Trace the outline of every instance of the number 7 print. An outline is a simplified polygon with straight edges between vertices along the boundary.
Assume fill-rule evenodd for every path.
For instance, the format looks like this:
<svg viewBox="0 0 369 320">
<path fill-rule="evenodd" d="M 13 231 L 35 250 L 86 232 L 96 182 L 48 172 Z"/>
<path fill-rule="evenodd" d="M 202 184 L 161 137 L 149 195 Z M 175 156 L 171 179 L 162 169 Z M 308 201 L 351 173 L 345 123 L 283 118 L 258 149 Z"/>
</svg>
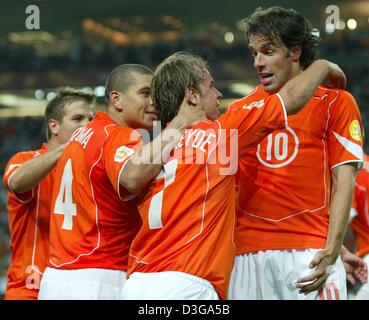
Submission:
<svg viewBox="0 0 369 320">
<path fill-rule="evenodd" d="M 151 201 L 148 214 L 149 226 L 150 229 L 158 229 L 163 227 L 162 218 L 162 213 L 163 195 L 165 188 L 174 182 L 176 175 L 177 163 L 177 159 L 174 159 L 164 165 L 162 169 L 155 179 L 159 179 L 164 177 L 164 185 L 163 189 L 158 192 L 158 193 L 154 195 Z"/>
</svg>

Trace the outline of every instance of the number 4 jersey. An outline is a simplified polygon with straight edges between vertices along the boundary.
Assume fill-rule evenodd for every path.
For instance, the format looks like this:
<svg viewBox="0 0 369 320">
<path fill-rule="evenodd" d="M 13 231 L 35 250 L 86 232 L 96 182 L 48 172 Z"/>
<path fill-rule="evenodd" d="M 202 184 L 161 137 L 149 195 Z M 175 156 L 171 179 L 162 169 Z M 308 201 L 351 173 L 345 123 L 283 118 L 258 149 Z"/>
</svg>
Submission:
<svg viewBox="0 0 369 320">
<path fill-rule="evenodd" d="M 140 138 L 134 130 L 116 125 L 110 117 L 104 113 L 98 112 L 95 117 L 88 125 L 76 130 L 57 164 L 51 207 L 50 234 L 50 254 L 49 265 L 54 268 L 65 269 L 96 268 L 112 269 L 126 271 L 130 244 L 138 229 L 140 222 L 135 201 L 129 199 L 130 195 L 119 185 L 119 178 L 121 171 L 134 150 L 141 147 Z"/>
<path fill-rule="evenodd" d="M 361 167 L 363 159 L 360 112 L 353 97 L 346 91 L 329 89 L 320 85 L 305 107 L 298 113 L 288 117 L 288 128 L 276 131 L 272 133 L 240 160 L 239 173 L 239 190 L 236 244 L 238 254 L 263 250 L 286 249 L 324 248 L 328 229 L 331 182 L 331 173 L 334 168 L 345 163 L 358 163 Z M 244 99 L 245 104 L 268 96 L 260 85 L 254 92 Z"/>
<path fill-rule="evenodd" d="M 178 271 L 197 276 L 212 283 L 220 297 L 225 299 L 234 256 L 234 246 L 233 239 L 235 216 L 235 182 L 234 175 L 237 170 L 238 157 L 242 157 L 246 149 L 256 144 L 269 133 L 275 129 L 282 128 L 286 126 L 286 114 L 279 95 L 275 95 L 249 105 L 240 104 L 230 109 L 216 121 L 203 121 L 186 131 L 176 148 L 171 159 L 164 166 L 163 170 L 156 178 L 142 193 L 138 201 L 139 209 L 143 224 L 131 247 L 129 262 L 129 273 L 138 272 Z"/>
</svg>

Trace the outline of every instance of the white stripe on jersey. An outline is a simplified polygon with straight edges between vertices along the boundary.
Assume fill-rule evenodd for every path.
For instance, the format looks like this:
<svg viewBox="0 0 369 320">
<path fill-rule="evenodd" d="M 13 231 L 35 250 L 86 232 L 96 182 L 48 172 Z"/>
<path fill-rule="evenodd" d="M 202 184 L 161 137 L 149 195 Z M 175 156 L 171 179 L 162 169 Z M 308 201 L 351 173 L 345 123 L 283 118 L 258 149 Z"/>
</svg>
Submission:
<svg viewBox="0 0 369 320">
<path fill-rule="evenodd" d="M 344 148 L 360 160 L 364 161 L 363 160 L 363 151 L 361 146 L 357 144 L 352 142 L 348 139 L 344 137 L 333 131 L 333 133 L 337 140 L 342 144 Z"/>
</svg>

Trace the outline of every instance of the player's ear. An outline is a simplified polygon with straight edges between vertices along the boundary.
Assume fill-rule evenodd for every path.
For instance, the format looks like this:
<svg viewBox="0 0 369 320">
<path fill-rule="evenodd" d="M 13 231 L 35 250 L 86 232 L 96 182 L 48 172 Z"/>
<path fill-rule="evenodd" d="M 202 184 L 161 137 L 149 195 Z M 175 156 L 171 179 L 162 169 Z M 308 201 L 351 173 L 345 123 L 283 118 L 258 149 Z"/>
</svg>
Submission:
<svg viewBox="0 0 369 320">
<path fill-rule="evenodd" d="M 291 58 L 293 62 L 299 62 L 300 60 L 301 55 L 302 51 L 301 45 L 294 45 L 296 46 L 292 46 L 289 51 L 290 53 Z"/>
<path fill-rule="evenodd" d="M 111 104 L 112 106 L 120 111 L 122 111 L 123 108 L 122 103 L 122 97 L 121 93 L 115 90 L 112 90 L 109 95 Z"/>
<path fill-rule="evenodd" d="M 48 122 L 48 126 L 51 133 L 53 135 L 57 136 L 59 131 L 59 122 L 57 120 L 53 119 L 49 119 Z M 49 138 L 51 138 L 50 136 Z"/>
<path fill-rule="evenodd" d="M 197 106 L 199 102 L 199 94 L 197 90 L 191 87 L 187 89 L 188 101 L 190 105 Z"/>
</svg>

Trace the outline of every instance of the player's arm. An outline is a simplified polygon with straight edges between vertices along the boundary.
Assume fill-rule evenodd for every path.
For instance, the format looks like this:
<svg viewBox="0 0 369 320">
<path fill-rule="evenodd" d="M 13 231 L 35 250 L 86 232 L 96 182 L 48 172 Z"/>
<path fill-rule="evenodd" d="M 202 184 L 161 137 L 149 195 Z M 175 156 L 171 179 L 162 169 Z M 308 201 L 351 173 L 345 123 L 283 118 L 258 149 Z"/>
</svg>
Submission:
<svg viewBox="0 0 369 320">
<path fill-rule="evenodd" d="M 150 181 L 158 174 L 163 164 L 169 157 L 171 152 L 179 142 L 186 128 L 188 128 L 200 121 L 206 119 L 205 113 L 201 106 L 190 106 L 187 101 L 187 97 L 185 97 L 181 106 L 178 114 L 164 130 L 151 142 L 142 147 L 142 148 L 134 153 L 128 161 L 119 179 L 120 184 L 129 192 L 133 194 L 137 193 Z"/>
<path fill-rule="evenodd" d="M 355 178 L 357 169 L 355 164 L 343 164 L 332 169 L 332 190 L 331 203 L 329 211 L 329 224 L 327 240 L 325 248 L 317 252 L 309 267 L 316 270 L 310 275 L 298 280 L 298 289 L 299 287 L 304 294 L 319 289 L 325 282 L 329 275 L 330 267 L 335 263 L 340 252 L 347 227 L 349 218 L 349 214 L 352 202 L 352 198 L 355 182 Z M 305 282 L 311 282 L 308 284 Z"/>
<path fill-rule="evenodd" d="M 319 85 L 326 79 L 334 86 L 338 88 L 344 88 L 346 84 L 346 78 L 339 66 L 326 60 L 321 59 L 315 61 L 305 70 L 295 77 L 291 79 L 282 87 L 278 93 L 281 98 L 282 98 L 287 114 L 297 113 L 309 100 Z"/>
<path fill-rule="evenodd" d="M 359 184 L 357 180 L 356 179 L 355 185 L 353 197 L 353 201 L 349 216 L 349 223 L 351 223 L 354 218 L 358 216 L 358 195 L 361 191 L 361 189 L 364 189 L 367 194 L 367 189 L 363 186 Z M 349 230 L 351 228 L 348 228 L 348 232 Z"/>
<path fill-rule="evenodd" d="M 337 257 L 341 249 L 341 248 L 349 220 L 349 215 L 352 203 L 352 199 L 357 169 L 357 164 L 343 164 L 332 169 L 332 198 L 329 216 L 329 225 L 326 249 Z"/>
<path fill-rule="evenodd" d="M 38 157 L 26 162 L 19 167 L 10 178 L 8 182 L 8 187 L 13 193 L 20 194 L 24 193 L 31 190 L 34 187 L 50 172 L 57 162 L 63 151 L 66 145 L 61 145 L 61 146 Z"/>
</svg>

